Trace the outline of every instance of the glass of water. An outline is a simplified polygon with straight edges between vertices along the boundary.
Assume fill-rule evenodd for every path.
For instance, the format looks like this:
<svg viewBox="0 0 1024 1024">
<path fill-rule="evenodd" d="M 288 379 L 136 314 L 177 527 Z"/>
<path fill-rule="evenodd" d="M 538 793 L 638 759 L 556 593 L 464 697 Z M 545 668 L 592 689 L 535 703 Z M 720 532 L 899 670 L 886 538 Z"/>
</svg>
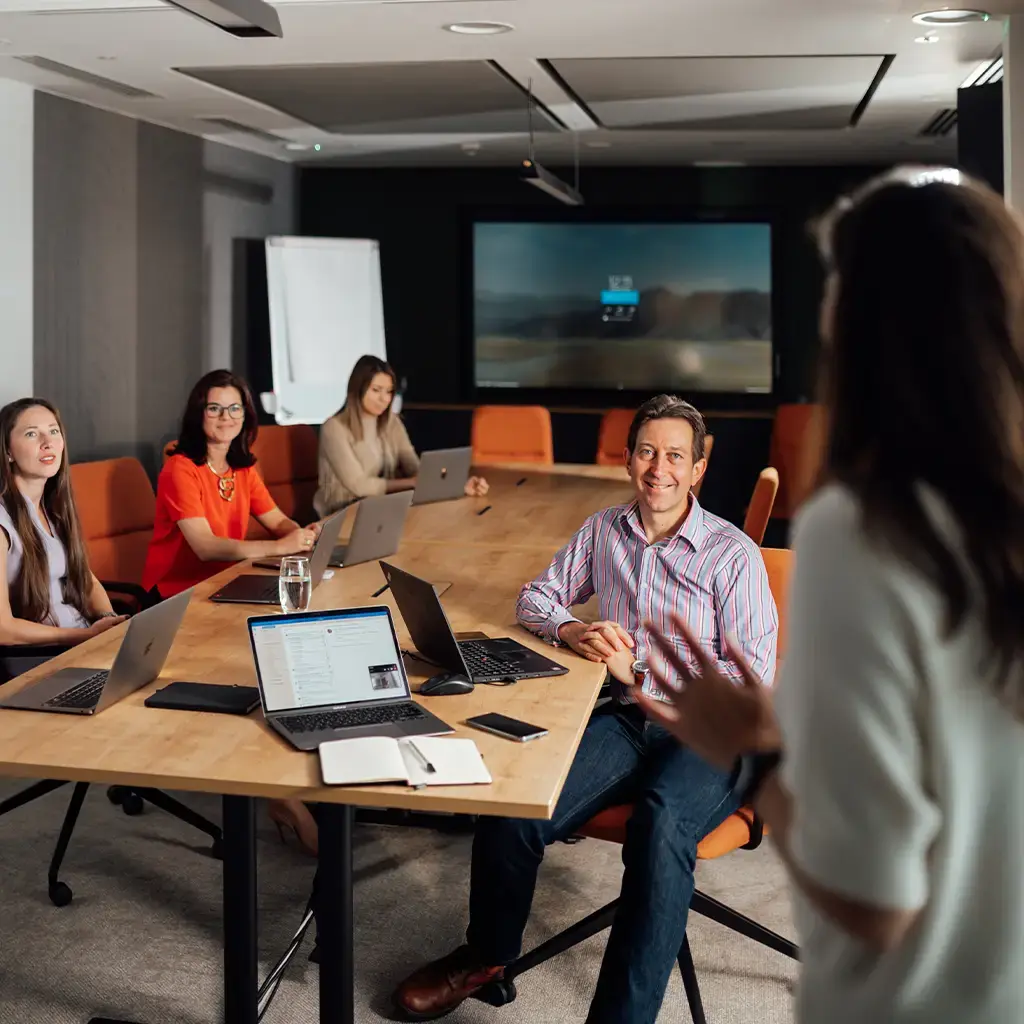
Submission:
<svg viewBox="0 0 1024 1024">
<path fill-rule="evenodd" d="M 281 559 L 279 578 L 279 596 L 282 613 L 304 612 L 308 610 L 311 599 L 312 587 L 310 564 L 308 558 L 301 556 L 288 556 Z"/>
</svg>

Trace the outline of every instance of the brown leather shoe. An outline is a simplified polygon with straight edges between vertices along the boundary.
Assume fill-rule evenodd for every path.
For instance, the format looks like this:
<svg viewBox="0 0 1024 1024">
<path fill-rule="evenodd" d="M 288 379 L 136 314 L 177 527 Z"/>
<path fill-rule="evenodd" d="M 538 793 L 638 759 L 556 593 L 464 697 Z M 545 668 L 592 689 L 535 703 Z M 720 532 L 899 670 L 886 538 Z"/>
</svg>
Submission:
<svg viewBox="0 0 1024 1024">
<path fill-rule="evenodd" d="M 483 966 L 473 957 L 468 946 L 462 945 L 447 955 L 420 968 L 403 981 L 394 993 L 393 999 L 396 1006 L 408 1020 L 419 1021 L 432 1020 L 445 1016 L 486 984 L 502 976 L 504 968 L 500 966 Z"/>
</svg>

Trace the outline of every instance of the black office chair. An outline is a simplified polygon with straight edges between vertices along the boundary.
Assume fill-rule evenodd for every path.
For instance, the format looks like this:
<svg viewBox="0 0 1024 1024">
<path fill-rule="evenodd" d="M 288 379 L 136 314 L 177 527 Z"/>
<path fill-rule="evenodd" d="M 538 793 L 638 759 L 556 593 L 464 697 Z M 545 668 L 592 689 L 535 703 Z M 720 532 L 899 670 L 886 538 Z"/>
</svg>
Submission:
<svg viewBox="0 0 1024 1024">
<path fill-rule="evenodd" d="M 211 856 L 222 860 L 222 831 L 219 827 L 190 808 L 159 790 L 129 786 L 110 786 L 107 791 L 108 799 L 129 815 L 141 814 L 146 801 L 210 836 L 213 841 Z M 56 907 L 67 906 L 73 899 L 73 890 L 59 878 L 60 869 L 90 783 L 77 782 L 74 787 L 48 870 L 48 896 Z M 28 645 L 0 646 L 0 685 L 68 650 L 66 645 Z M 67 780 L 41 780 L 0 803 L 0 817 L 69 784 Z"/>
</svg>

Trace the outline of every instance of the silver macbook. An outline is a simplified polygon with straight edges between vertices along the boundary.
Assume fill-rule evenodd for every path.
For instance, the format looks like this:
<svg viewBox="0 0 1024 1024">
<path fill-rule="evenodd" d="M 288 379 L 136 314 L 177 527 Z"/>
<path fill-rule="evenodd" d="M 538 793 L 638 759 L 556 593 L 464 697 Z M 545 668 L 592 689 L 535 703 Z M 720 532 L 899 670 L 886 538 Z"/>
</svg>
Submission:
<svg viewBox="0 0 1024 1024">
<path fill-rule="evenodd" d="M 280 604 L 279 577 L 247 573 L 235 577 L 209 598 L 212 602 L 276 605 Z M 309 557 L 311 584 L 314 590 L 318 587 L 328 566 L 345 513 L 343 508 L 325 520 Z M 266 568 L 279 569 L 280 560 L 265 559 L 253 564 Z"/>
<path fill-rule="evenodd" d="M 369 561 L 395 553 L 399 546 L 407 514 L 413 499 L 413 492 L 408 490 L 381 496 L 366 497 L 359 502 L 349 544 L 334 547 L 329 564 L 336 567 L 345 567 Z"/>
<path fill-rule="evenodd" d="M 85 668 L 67 668 L 59 670 L 0 702 L 0 707 L 83 715 L 98 713 L 144 686 L 158 676 L 163 667 L 191 597 L 191 588 L 137 614 L 131 619 L 110 671 Z"/>
<path fill-rule="evenodd" d="M 248 624 L 263 711 L 268 724 L 293 746 L 304 751 L 316 751 L 321 743 L 331 740 L 367 736 L 397 737 L 451 733 L 453 728 L 413 701 L 389 607 L 383 605 L 291 614 L 249 617 Z"/>
<path fill-rule="evenodd" d="M 470 447 L 443 449 L 424 452 L 421 457 L 413 500 L 416 505 L 440 501 L 450 500 L 464 496 L 466 483 L 470 475 L 472 452 Z"/>
</svg>

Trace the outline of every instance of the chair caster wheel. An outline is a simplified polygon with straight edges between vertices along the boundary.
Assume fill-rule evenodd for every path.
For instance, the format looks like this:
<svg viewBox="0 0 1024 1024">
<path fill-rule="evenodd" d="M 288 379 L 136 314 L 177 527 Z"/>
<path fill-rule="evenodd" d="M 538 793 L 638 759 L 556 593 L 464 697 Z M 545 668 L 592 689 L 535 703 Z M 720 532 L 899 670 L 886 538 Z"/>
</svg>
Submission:
<svg viewBox="0 0 1024 1024">
<path fill-rule="evenodd" d="M 142 814 L 144 809 L 144 801 L 138 794 L 132 791 L 127 791 L 123 796 L 121 803 L 122 809 L 125 814 L 129 816 L 137 816 Z"/>
<path fill-rule="evenodd" d="M 494 1007 L 499 1007 L 513 1002 L 517 996 L 517 990 L 513 980 L 499 979 L 487 984 L 474 994 L 474 998 Z"/>
<path fill-rule="evenodd" d="M 66 883 L 59 881 L 49 886 L 48 894 L 50 899 L 54 906 L 59 907 L 63 907 L 69 905 L 72 901 L 73 897 L 73 893 L 71 889 Z"/>
<path fill-rule="evenodd" d="M 223 838 L 214 838 L 210 851 L 211 857 L 218 860 L 223 861 L 224 857 L 223 848 Z"/>
<path fill-rule="evenodd" d="M 128 791 L 125 787 L 116 785 L 108 787 L 106 794 L 110 803 L 116 806 L 120 806 L 123 802 L 124 798 Z"/>
</svg>

